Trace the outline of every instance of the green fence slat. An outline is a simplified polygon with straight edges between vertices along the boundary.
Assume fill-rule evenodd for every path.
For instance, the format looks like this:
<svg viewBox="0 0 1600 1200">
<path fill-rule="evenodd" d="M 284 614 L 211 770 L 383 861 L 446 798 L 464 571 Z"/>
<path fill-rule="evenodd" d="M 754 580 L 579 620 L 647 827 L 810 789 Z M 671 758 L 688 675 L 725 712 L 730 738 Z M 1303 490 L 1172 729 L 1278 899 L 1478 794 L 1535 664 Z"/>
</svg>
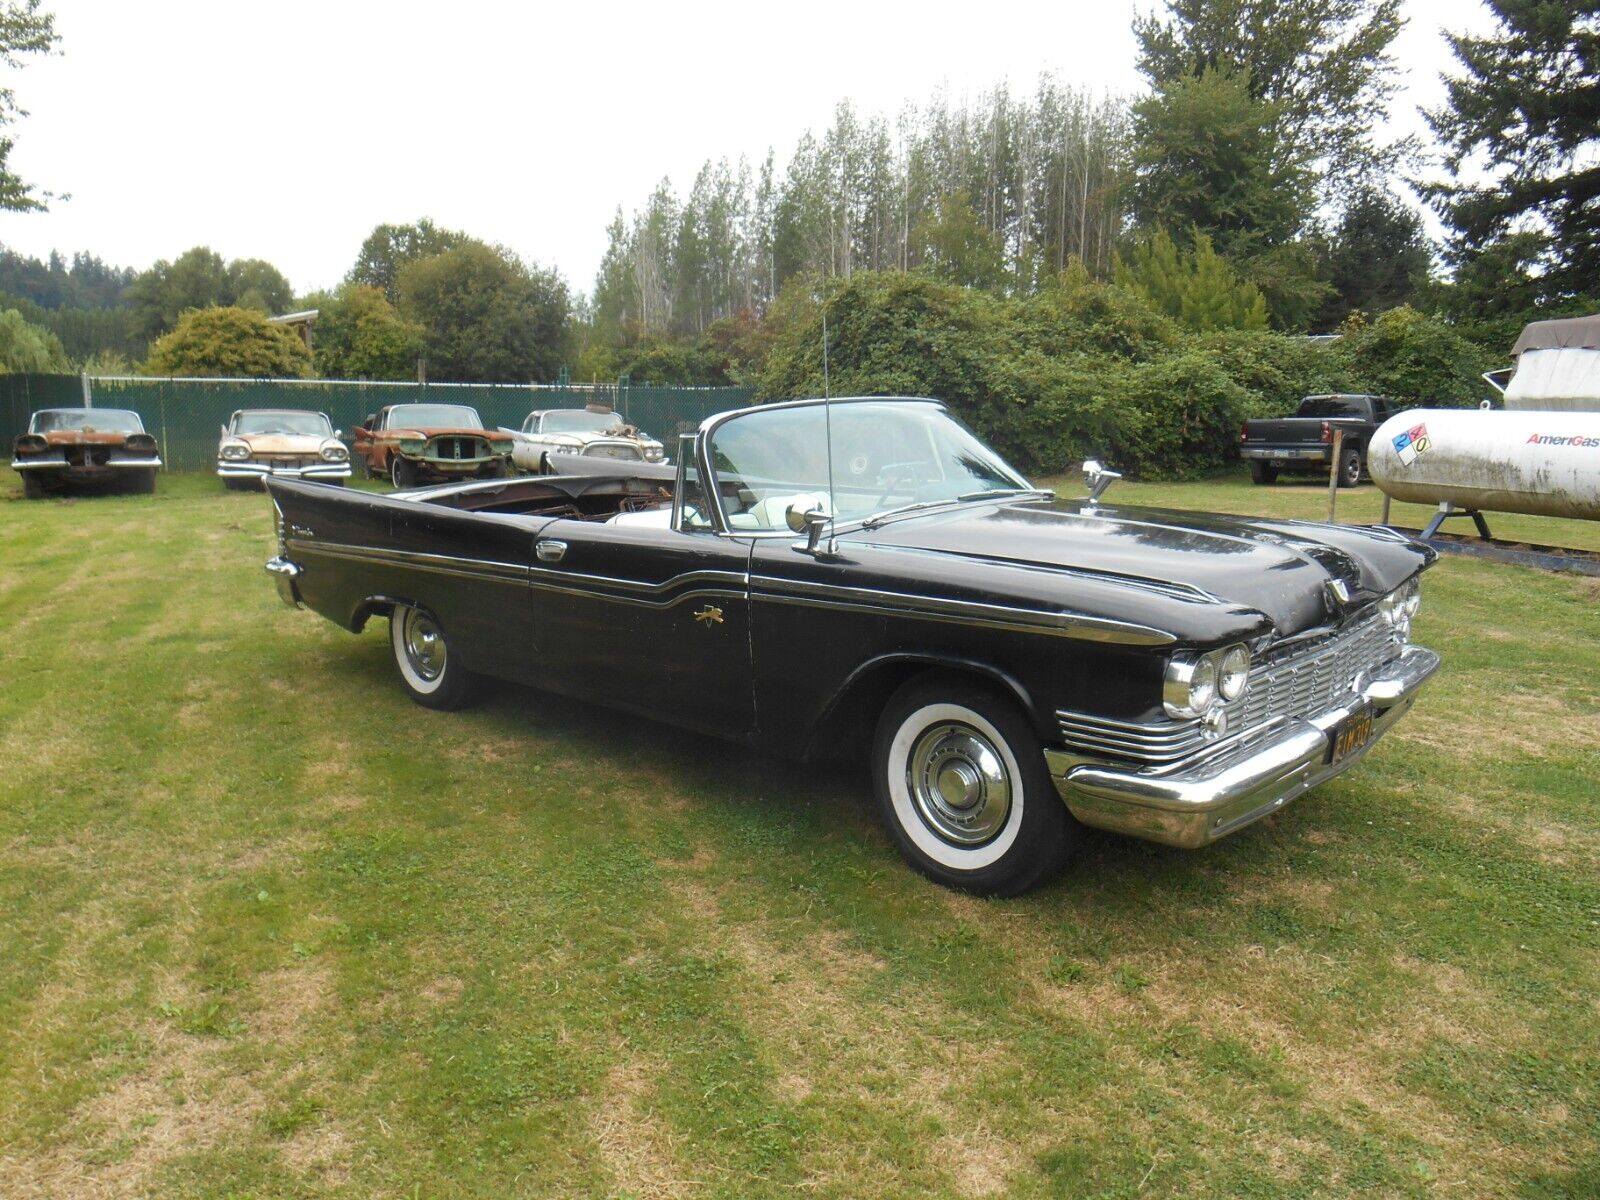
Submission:
<svg viewBox="0 0 1600 1200">
<path fill-rule="evenodd" d="M 476 408 L 488 427 L 519 427 L 529 410 L 583 406 L 593 400 L 610 404 L 634 424 L 671 446 L 680 432 L 691 431 L 708 416 L 753 403 L 753 388 L 685 388 L 621 385 L 526 385 L 380 384 L 319 380 L 196 380 L 118 377 L 90 379 L 92 402 L 97 407 L 132 409 L 140 414 L 147 429 L 157 438 L 168 471 L 205 471 L 213 469 L 219 432 L 234 411 L 243 408 L 296 408 L 323 411 L 345 436 L 369 414 L 389 404 L 423 401 L 466 404 Z M 24 430 L 31 412 L 43 407 L 74 407 L 82 405 L 82 380 L 76 375 L 0 375 L 0 430 L 6 444 Z"/>
</svg>

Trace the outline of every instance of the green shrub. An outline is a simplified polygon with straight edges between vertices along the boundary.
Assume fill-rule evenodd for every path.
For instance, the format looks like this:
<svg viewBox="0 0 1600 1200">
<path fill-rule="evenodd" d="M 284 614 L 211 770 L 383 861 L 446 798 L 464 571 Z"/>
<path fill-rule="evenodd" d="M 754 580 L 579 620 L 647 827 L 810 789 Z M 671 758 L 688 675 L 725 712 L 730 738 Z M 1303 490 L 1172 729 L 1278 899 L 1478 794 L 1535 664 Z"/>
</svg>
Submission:
<svg viewBox="0 0 1600 1200">
<path fill-rule="evenodd" d="M 309 377 L 312 373 L 312 357 L 295 331 L 270 323 L 262 312 L 238 307 L 218 307 L 190 310 L 181 316 L 173 330 L 156 340 L 141 370 L 150 375 L 254 378 Z"/>
<path fill-rule="evenodd" d="M 1387 396 L 1407 406 L 1434 407 L 1471 407 L 1491 394 L 1480 373 L 1505 364 L 1491 360 L 1491 356 L 1448 324 L 1405 306 L 1387 311 L 1368 323 L 1358 315 L 1345 324 L 1339 348 L 1357 389 Z"/>
<path fill-rule="evenodd" d="M 1313 394 L 1354 390 L 1347 358 L 1337 344 L 1316 344 L 1304 338 L 1266 332 L 1240 331 L 1221 331 L 1197 337 L 1193 345 L 1247 393 L 1245 417 L 1273 417 L 1292 413 L 1302 397 Z"/>
</svg>

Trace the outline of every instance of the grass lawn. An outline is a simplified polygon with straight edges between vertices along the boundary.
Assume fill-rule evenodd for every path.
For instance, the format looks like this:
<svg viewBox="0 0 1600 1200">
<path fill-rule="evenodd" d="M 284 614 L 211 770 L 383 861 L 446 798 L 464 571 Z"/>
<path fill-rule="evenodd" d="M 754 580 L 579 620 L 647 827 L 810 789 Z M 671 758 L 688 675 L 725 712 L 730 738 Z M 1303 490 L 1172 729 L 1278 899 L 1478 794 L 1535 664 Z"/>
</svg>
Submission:
<svg viewBox="0 0 1600 1200">
<path fill-rule="evenodd" d="M 937 889 L 904 867 L 872 816 L 864 769 L 801 769 L 507 686 L 469 712 L 438 715 L 411 704 L 394 680 L 383 621 L 358 638 L 280 604 L 260 566 L 272 543 L 268 504 L 205 476 L 163 477 L 156 496 L 27 503 L 7 472 L 0 496 L 0 1197 L 1009 1196 L 1585 1196 L 1600 1192 L 1600 583 L 1451 558 L 1429 574 L 1416 635 L 1446 662 L 1420 707 L 1360 766 L 1235 838 L 1195 854 L 1097 835 L 1071 870 L 1028 898 L 984 903 Z M 1107 500 L 1316 517 L 1326 492 L 1229 478 L 1199 485 L 1117 485 Z M 1596 526 L 1492 517 L 1508 536 L 1600 547 Z M 1375 519 L 1375 491 L 1341 496 L 1345 519 Z"/>
</svg>

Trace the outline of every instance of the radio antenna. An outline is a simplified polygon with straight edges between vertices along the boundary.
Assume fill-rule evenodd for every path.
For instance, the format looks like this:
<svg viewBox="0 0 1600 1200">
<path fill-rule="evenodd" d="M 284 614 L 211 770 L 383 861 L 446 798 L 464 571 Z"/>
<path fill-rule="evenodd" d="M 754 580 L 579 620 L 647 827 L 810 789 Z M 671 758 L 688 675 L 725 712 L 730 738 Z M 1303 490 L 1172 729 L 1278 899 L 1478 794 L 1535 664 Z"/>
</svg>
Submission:
<svg viewBox="0 0 1600 1200">
<path fill-rule="evenodd" d="M 831 393 L 829 375 L 827 317 L 828 297 L 825 290 L 822 296 L 822 354 L 824 381 L 824 402 L 826 454 L 828 477 L 828 513 L 830 520 L 836 510 L 835 506 L 831 426 Z"/>
</svg>

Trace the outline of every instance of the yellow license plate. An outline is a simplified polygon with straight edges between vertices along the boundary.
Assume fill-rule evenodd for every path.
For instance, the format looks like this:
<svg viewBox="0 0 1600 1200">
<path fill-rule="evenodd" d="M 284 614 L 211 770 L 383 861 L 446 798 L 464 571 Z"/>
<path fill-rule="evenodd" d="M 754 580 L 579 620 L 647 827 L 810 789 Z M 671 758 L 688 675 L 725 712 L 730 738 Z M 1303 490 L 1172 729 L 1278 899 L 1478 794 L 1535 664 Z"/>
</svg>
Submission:
<svg viewBox="0 0 1600 1200">
<path fill-rule="evenodd" d="M 1365 746 L 1372 736 L 1372 716 L 1369 710 L 1347 717 L 1335 730 L 1330 763 L 1337 763 Z"/>
</svg>

